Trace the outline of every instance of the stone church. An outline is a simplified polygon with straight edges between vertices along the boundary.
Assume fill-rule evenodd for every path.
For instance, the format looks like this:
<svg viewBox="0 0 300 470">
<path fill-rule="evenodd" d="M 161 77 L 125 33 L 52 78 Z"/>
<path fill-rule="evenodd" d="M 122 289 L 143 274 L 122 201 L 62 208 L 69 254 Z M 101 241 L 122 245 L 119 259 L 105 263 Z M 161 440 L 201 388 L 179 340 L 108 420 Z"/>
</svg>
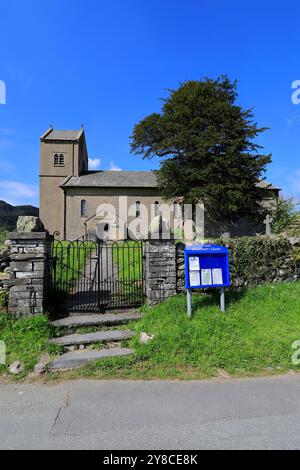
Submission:
<svg viewBox="0 0 300 470">
<path fill-rule="evenodd" d="M 40 156 L 40 217 L 46 229 L 58 239 L 75 240 L 91 232 L 96 233 L 103 230 L 103 222 L 106 226 L 108 218 L 111 224 L 119 225 L 120 221 L 119 205 L 120 197 L 126 197 L 127 204 L 131 209 L 126 223 L 130 225 L 133 220 L 141 217 L 141 207 L 145 207 L 150 215 L 151 220 L 159 214 L 160 208 L 164 202 L 160 196 L 154 173 L 150 171 L 88 171 L 88 154 L 84 129 L 75 131 L 67 130 L 55 130 L 51 127 L 40 138 L 41 145 Z M 279 189 L 263 181 L 259 184 L 266 189 L 266 200 L 277 200 Z M 98 207 L 107 203 L 116 209 L 112 215 L 100 213 Z M 176 209 L 176 204 L 172 204 L 173 218 L 170 229 L 174 229 L 180 208 Z M 240 234 L 251 234 L 255 229 L 242 224 L 239 225 Z"/>
</svg>

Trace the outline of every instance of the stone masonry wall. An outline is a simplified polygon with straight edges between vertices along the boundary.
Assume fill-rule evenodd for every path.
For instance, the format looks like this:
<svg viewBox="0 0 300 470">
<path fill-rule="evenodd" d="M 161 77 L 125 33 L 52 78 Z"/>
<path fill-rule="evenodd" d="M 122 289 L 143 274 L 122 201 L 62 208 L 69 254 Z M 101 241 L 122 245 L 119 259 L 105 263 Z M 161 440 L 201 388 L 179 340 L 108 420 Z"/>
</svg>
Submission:
<svg viewBox="0 0 300 470">
<path fill-rule="evenodd" d="M 230 254 L 230 263 L 231 285 L 238 288 L 243 287 L 253 287 L 265 283 L 276 283 L 296 280 L 299 276 L 294 256 L 292 244 L 287 238 L 265 237 L 242 237 L 237 239 L 221 240 L 215 240 L 210 243 L 220 244 L 228 247 Z M 184 269 L 184 251 L 185 245 L 179 242 L 176 247 L 177 292 L 181 292 L 185 290 Z"/>
<path fill-rule="evenodd" d="M 8 235 L 10 246 L 10 255 L 11 263 L 10 267 L 9 298 L 9 303 L 8 307 L 9 313 L 13 314 L 19 317 L 24 316 L 40 315 L 45 313 L 45 303 L 49 277 L 49 272 L 50 238 L 48 234 L 44 232 L 21 233 L 13 232 Z"/>
<path fill-rule="evenodd" d="M 145 242 L 144 247 L 144 265 L 145 287 L 148 304 L 150 306 L 154 305 L 176 294 L 176 257 L 175 244 L 173 241 L 165 240 L 150 240 Z"/>
</svg>

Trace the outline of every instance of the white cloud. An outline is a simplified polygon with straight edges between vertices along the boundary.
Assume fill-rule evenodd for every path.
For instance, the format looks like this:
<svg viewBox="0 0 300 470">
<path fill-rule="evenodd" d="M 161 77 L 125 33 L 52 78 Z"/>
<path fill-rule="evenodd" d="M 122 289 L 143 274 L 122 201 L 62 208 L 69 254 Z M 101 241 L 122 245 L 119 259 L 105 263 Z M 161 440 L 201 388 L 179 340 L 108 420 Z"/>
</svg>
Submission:
<svg viewBox="0 0 300 470">
<path fill-rule="evenodd" d="M 99 169 L 99 168 L 101 164 L 101 160 L 100 158 L 97 158 L 93 159 L 89 159 L 89 168 L 90 170 L 94 170 Z"/>
<path fill-rule="evenodd" d="M 122 171 L 122 169 L 115 165 L 113 161 L 111 161 L 110 164 L 110 171 Z"/>
<path fill-rule="evenodd" d="M 13 205 L 33 204 L 37 204 L 38 198 L 38 187 L 33 185 L 12 181 L 0 181 L 0 200 L 3 200 Z"/>
</svg>

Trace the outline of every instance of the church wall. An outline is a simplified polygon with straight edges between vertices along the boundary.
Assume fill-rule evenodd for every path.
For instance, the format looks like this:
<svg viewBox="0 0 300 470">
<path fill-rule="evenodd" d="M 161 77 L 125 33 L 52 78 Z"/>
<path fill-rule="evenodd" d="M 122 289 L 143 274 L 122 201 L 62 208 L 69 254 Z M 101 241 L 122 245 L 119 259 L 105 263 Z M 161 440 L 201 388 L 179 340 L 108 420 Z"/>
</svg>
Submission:
<svg viewBox="0 0 300 470">
<path fill-rule="evenodd" d="M 62 239 L 63 237 L 63 227 L 64 205 L 64 195 L 62 190 L 59 186 L 62 184 L 66 177 L 40 177 L 40 218 L 44 225 L 47 230 L 52 234 L 55 232 L 59 232 Z"/>
<path fill-rule="evenodd" d="M 64 196 L 63 192 L 60 186 L 74 170 L 74 153 L 77 152 L 78 145 L 72 143 L 54 142 L 41 142 L 40 175 L 40 217 L 45 227 L 50 233 L 58 232 L 63 239 Z M 61 167 L 55 167 L 53 157 L 55 153 L 63 153 L 65 157 L 65 165 Z"/>
<path fill-rule="evenodd" d="M 66 200 L 66 225 L 67 229 L 66 238 L 71 240 L 76 239 L 84 235 L 85 231 L 85 221 L 88 229 L 96 229 L 96 224 L 101 222 L 101 219 L 96 220 L 95 215 L 100 204 L 110 204 L 116 208 L 116 221 L 119 222 L 119 196 L 127 196 L 128 206 L 135 205 L 137 201 L 146 206 L 150 220 L 151 209 L 151 205 L 157 201 L 163 205 L 163 200 L 159 195 L 159 191 L 154 188 L 68 188 Z M 81 217 L 80 212 L 81 201 L 86 199 L 87 217 Z M 135 219 L 135 215 L 128 218 L 128 223 Z M 91 217 L 94 217 L 90 220 L 87 220 Z M 111 217 L 113 218 L 113 213 Z"/>
</svg>

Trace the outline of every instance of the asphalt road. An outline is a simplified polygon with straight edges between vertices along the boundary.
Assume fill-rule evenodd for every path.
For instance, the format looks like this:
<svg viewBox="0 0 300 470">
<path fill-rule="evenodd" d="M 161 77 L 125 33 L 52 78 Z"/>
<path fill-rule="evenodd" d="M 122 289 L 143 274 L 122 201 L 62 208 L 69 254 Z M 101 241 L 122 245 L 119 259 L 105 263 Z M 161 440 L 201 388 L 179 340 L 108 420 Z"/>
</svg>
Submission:
<svg viewBox="0 0 300 470">
<path fill-rule="evenodd" d="M 289 375 L 280 377 L 236 380 L 188 382 L 160 381 L 145 382 L 139 381 L 78 381 L 49 385 L 0 385 L 0 449 L 112 449 L 116 450 L 147 449 L 185 449 L 300 449 L 300 375 Z"/>
</svg>

